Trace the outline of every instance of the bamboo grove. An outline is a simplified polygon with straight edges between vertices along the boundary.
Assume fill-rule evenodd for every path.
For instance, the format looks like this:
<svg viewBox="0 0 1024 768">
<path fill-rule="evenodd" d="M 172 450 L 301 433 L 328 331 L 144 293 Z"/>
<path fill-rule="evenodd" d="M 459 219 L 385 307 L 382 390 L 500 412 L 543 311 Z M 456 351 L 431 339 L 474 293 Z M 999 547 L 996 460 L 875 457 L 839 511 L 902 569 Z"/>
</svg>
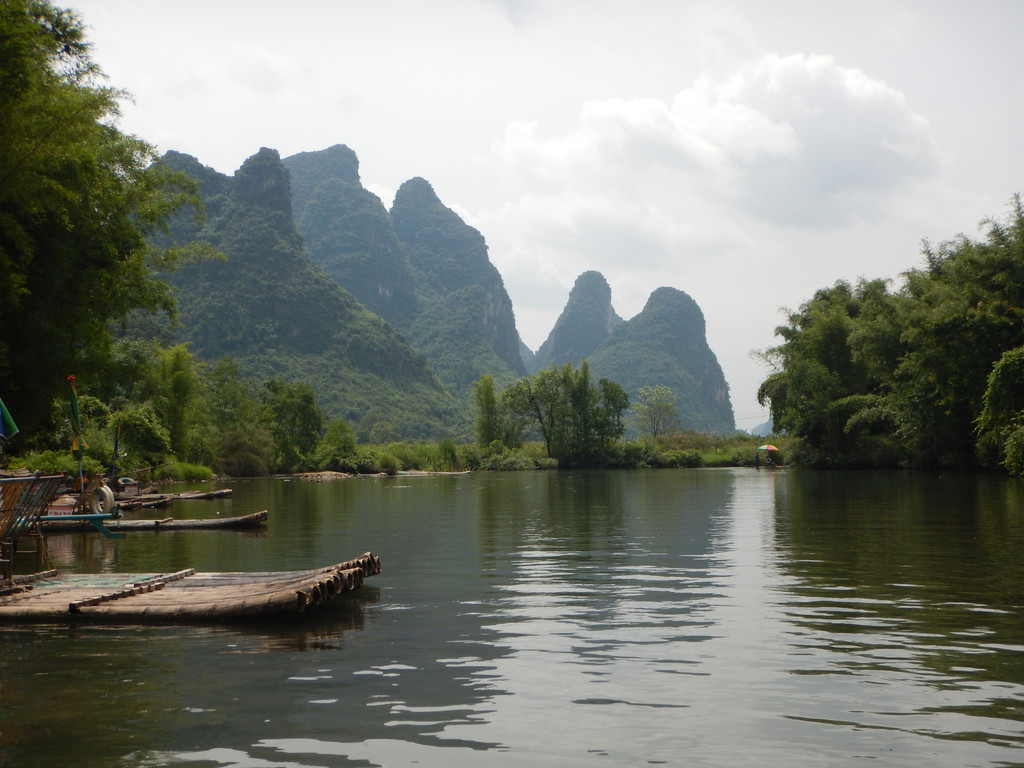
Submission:
<svg viewBox="0 0 1024 768">
<path fill-rule="evenodd" d="M 886 280 L 860 280 L 855 286 L 843 281 L 815 293 L 775 331 L 783 343 L 762 353 L 773 371 L 759 388 L 758 401 L 770 407 L 775 429 L 796 438 L 791 458 L 805 465 L 843 467 L 1005 468 L 1014 475 L 1024 473 L 1024 209 L 1019 196 L 1014 196 L 1004 219 L 983 221 L 984 237 L 978 241 L 961 236 L 935 247 L 924 243 L 924 266 L 906 272 L 895 290 Z"/>
</svg>

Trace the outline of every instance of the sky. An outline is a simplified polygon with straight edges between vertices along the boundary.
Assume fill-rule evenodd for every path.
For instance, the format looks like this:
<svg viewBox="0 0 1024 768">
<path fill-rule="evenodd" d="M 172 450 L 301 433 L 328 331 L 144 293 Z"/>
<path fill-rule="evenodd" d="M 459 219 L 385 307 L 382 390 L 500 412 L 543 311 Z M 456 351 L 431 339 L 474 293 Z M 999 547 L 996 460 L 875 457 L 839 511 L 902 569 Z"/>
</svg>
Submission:
<svg viewBox="0 0 1024 768">
<path fill-rule="evenodd" d="M 773 331 L 818 290 L 841 280 L 892 278 L 922 265 L 922 243 L 984 237 L 983 220 L 1006 216 L 1012 196 L 1024 190 L 1024 90 L 1018 82 L 1024 67 L 1024 3 L 1017 0 L 859 0 L 845 3 L 798 0 L 312 0 L 294 4 L 268 0 L 72 0 L 110 85 L 129 92 L 118 126 L 164 151 L 179 150 L 229 176 L 264 146 L 285 156 L 344 143 L 359 156 L 361 182 L 390 208 L 397 187 L 417 175 L 430 182 L 441 201 L 482 233 L 514 305 L 519 333 L 532 350 L 546 339 L 580 273 L 597 269 L 610 282 L 614 309 L 627 320 L 641 311 L 653 290 L 666 285 L 689 293 L 705 313 L 708 339 L 730 386 L 738 429 L 750 429 L 768 419 L 755 394 L 771 371 L 758 353 L 780 343 Z"/>
</svg>

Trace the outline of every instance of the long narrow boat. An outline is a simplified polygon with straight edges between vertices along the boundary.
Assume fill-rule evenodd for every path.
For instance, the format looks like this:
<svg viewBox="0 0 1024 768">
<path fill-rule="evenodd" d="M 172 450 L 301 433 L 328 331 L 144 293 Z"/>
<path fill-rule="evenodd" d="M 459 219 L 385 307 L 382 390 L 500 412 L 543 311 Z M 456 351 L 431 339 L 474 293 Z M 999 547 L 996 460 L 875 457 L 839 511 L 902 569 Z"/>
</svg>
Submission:
<svg viewBox="0 0 1024 768">
<path fill-rule="evenodd" d="M 171 517 L 159 519 L 112 519 L 105 522 L 106 528 L 111 531 L 191 530 L 196 529 L 249 529 L 261 527 L 268 517 L 268 510 L 261 511 L 239 516 L 198 519 L 178 519 Z M 78 520 L 61 520 L 59 516 L 48 516 L 41 518 L 39 525 L 42 533 L 93 532 L 97 530 L 88 521 Z"/>
<path fill-rule="evenodd" d="M 381 572 L 380 558 L 369 552 L 339 564 L 309 570 L 256 573 L 245 572 L 197 573 L 192 568 L 171 573 L 113 574 L 61 574 L 51 571 L 25 576 L 15 576 L 0 592 L 0 623 L 100 622 L 115 623 L 178 622 L 186 623 L 298 616 L 362 586 L 364 579 Z"/>
<path fill-rule="evenodd" d="M 170 493 L 148 492 L 129 495 L 122 493 L 116 494 L 117 504 L 123 509 L 132 509 L 144 507 L 151 508 L 169 506 L 175 501 L 187 501 L 213 499 L 227 497 L 232 495 L 232 488 L 207 491 L 185 491 Z"/>
</svg>

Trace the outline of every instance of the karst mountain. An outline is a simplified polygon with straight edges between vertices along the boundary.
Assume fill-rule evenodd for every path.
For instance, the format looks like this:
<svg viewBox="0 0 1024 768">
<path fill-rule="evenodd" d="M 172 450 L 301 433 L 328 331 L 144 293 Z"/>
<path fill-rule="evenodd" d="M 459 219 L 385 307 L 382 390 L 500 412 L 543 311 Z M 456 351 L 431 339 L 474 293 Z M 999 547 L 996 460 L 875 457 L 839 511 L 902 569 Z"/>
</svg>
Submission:
<svg viewBox="0 0 1024 768">
<path fill-rule="evenodd" d="M 549 337 L 536 353 L 523 352 L 511 301 L 482 234 L 445 206 L 427 180 L 415 177 L 400 185 L 390 209 L 361 183 L 356 153 L 338 144 L 328 149 L 281 158 L 275 150 L 261 148 L 230 177 L 202 164 L 198 158 L 169 151 L 161 161 L 197 179 L 207 216 L 202 224 L 183 217 L 172 227 L 172 239 L 204 239 L 224 254 L 224 260 L 196 263 L 168 276 L 178 293 L 179 323 L 143 330 L 161 334 L 164 341 L 187 342 L 196 357 L 213 362 L 230 356 L 243 376 L 258 381 L 272 376 L 310 384 L 326 416 L 342 416 L 364 430 L 380 419 L 388 420 L 403 439 L 434 439 L 446 435 L 472 437 L 472 383 L 489 374 L 501 387 L 539 369 L 587 359 L 595 375 L 612 379 L 633 396 L 640 387 L 665 384 L 679 397 L 679 415 L 685 428 L 722 432 L 734 430 L 728 388 L 714 354 L 707 345 L 702 311 L 688 295 L 673 288 L 658 288 L 640 315 L 625 321 L 613 310 L 608 282 L 597 271 L 581 274 Z"/>
</svg>

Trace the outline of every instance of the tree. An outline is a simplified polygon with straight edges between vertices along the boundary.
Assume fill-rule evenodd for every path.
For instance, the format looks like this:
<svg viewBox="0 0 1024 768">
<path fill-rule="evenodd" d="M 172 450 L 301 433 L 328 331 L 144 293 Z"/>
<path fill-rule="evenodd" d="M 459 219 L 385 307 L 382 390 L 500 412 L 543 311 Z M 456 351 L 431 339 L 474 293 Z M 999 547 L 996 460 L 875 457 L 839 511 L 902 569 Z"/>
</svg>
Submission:
<svg viewBox="0 0 1024 768">
<path fill-rule="evenodd" d="M 306 462 L 320 438 L 320 434 L 323 424 L 323 417 L 316 403 L 312 389 L 304 383 L 289 383 L 271 378 L 263 384 L 263 400 L 268 408 L 270 419 L 270 430 L 276 446 L 278 469 L 291 472 L 300 469 Z"/>
<path fill-rule="evenodd" d="M 161 351 L 159 366 L 157 370 L 158 385 L 153 398 L 154 406 L 169 434 L 171 449 L 182 461 L 193 461 L 200 457 L 195 452 L 197 428 L 203 415 L 202 387 L 198 369 L 186 343 Z"/>
<path fill-rule="evenodd" d="M 354 463 L 353 458 L 356 452 L 356 440 L 352 428 L 346 420 L 340 417 L 332 420 L 328 423 L 324 434 L 317 445 L 313 458 L 318 469 L 340 471 L 348 464 Z"/>
<path fill-rule="evenodd" d="M 221 473 L 235 477 L 244 477 L 265 476 L 273 473 L 275 465 L 275 447 L 272 435 L 266 429 L 256 426 L 244 426 L 226 432 L 219 436 L 217 447 L 217 461 L 215 467 Z"/>
<path fill-rule="evenodd" d="M 24 434 L 36 433 L 48 418 L 50 401 L 62 393 L 66 375 L 76 371 L 85 384 L 97 377 L 109 350 L 112 321 L 122 320 L 134 309 L 173 311 L 173 300 L 165 284 L 151 275 L 150 266 L 172 267 L 182 251 L 160 251 L 147 247 L 146 234 L 160 230 L 170 214 L 188 200 L 196 200 L 194 184 L 151 163 L 155 155 L 151 146 L 114 128 L 122 92 L 102 85 L 102 74 L 92 60 L 79 18 L 42 0 L 8 0 L 0 5 L 0 274 L 0 372 L 6 403 L 17 416 Z"/>
<path fill-rule="evenodd" d="M 679 420 L 676 405 L 678 398 L 669 387 L 661 384 L 649 387 L 640 387 L 637 393 L 637 401 L 634 405 L 635 420 L 638 428 L 641 433 L 653 438 L 666 434 L 673 429 L 678 428 Z"/>
<path fill-rule="evenodd" d="M 494 388 L 494 382 L 491 376 L 485 375 L 473 384 L 472 389 L 476 411 L 475 428 L 477 443 L 483 446 L 488 446 L 494 441 L 502 439 L 502 429 L 501 425 L 502 415 Z"/>
<path fill-rule="evenodd" d="M 842 465 L 901 465 L 967 468 L 978 463 L 1013 465 L 1015 450 L 1024 453 L 1024 435 L 1016 422 L 1018 410 L 1005 405 L 1019 389 L 1017 350 L 1024 345 L 1024 204 L 1015 196 L 1006 221 L 988 221 L 985 240 L 976 242 L 962 236 L 934 248 L 925 243 L 925 267 L 908 271 L 900 291 L 891 294 L 885 281 L 860 281 L 855 289 L 843 282 L 818 292 L 776 332 L 784 342 L 764 354 L 775 369 L 759 388 L 758 401 L 770 404 L 775 427 L 799 438 L 798 459 L 812 463 Z"/>
<path fill-rule="evenodd" d="M 210 419 L 210 427 L 217 432 L 224 432 L 242 425 L 266 422 L 265 407 L 256 400 L 247 383 L 240 378 L 240 373 L 237 363 L 229 356 L 220 360 L 206 376 Z"/>
<path fill-rule="evenodd" d="M 986 239 L 977 242 L 961 236 L 934 248 L 925 244 L 926 268 L 907 272 L 904 292 L 907 298 L 903 334 L 908 348 L 897 369 L 894 391 L 901 407 L 902 433 L 921 464 L 964 467 L 975 462 L 976 425 L 984 407 L 983 401 L 990 374 L 1004 353 L 1024 344 L 1024 210 L 1019 196 L 1014 196 L 1006 222 L 986 220 Z"/>
<path fill-rule="evenodd" d="M 560 369 L 554 367 L 540 371 L 537 375 L 519 380 L 504 391 L 501 401 L 508 412 L 516 417 L 535 421 L 540 429 L 548 456 L 570 464 L 589 465 L 599 463 L 602 452 L 621 436 L 624 430 L 623 415 L 629 406 L 628 396 L 620 386 L 602 377 L 596 384 L 592 381 L 589 366 L 584 359 L 578 371 L 569 362 Z"/>
<path fill-rule="evenodd" d="M 541 371 L 534 376 L 521 379 L 509 386 L 502 394 L 503 405 L 513 417 L 536 422 L 544 442 L 546 452 L 549 457 L 555 457 L 555 448 L 563 443 L 565 405 L 561 379 L 557 370 L 553 367 Z"/>
<path fill-rule="evenodd" d="M 609 447 L 612 443 L 621 438 L 625 430 L 624 415 L 629 409 L 630 404 L 629 397 L 625 390 L 616 383 L 603 377 L 598 380 L 598 404 L 596 417 L 594 421 L 598 446 L 603 449 Z"/>
<path fill-rule="evenodd" d="M 275 457 L 275 443 L 268 427 L 269 417 L 266 406 L 256 399 L 245 382 L 240 377 L 238 366 L 232 358 L 226 356 L 216 364 L 206 377 L 208 414 L 206 439 L 213 448 L 212 467 L 225 474 L 262 475 L 273 472 Z"/>
</svg>

